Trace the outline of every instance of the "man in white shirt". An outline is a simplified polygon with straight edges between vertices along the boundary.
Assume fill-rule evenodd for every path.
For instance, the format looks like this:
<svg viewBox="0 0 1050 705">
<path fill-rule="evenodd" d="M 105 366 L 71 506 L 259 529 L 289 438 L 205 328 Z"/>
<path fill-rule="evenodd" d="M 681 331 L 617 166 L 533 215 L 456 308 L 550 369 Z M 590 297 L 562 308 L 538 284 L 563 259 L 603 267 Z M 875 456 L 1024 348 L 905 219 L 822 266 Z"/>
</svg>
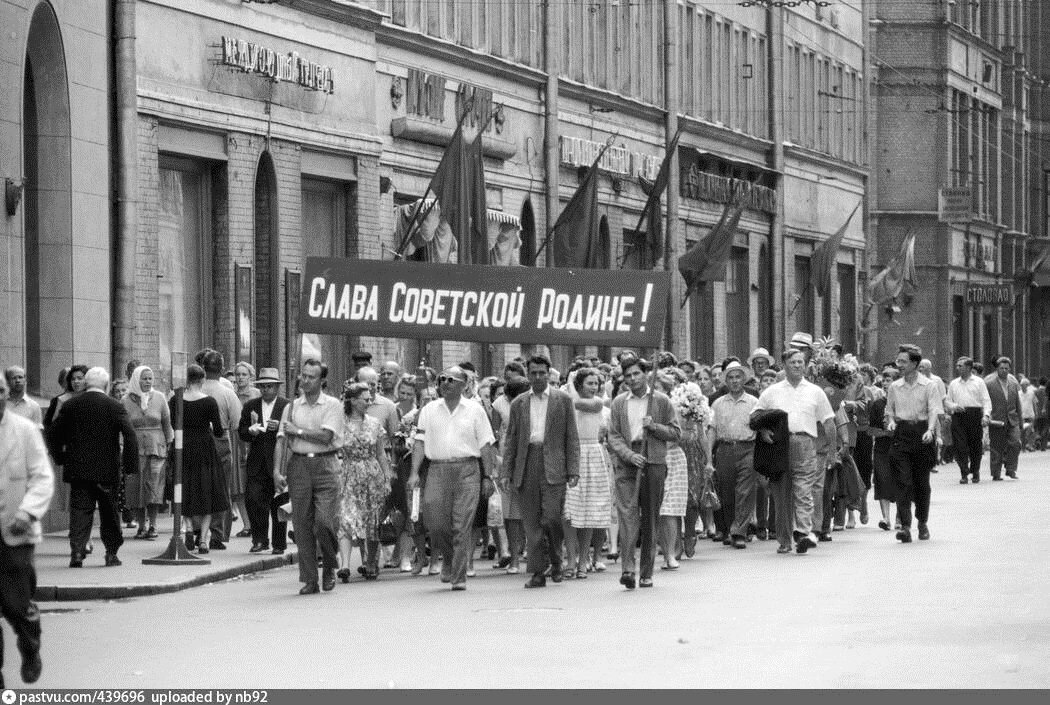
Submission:
<svg viewBox="0 0 1050 705">
<path fill-rule="evenodd" d="M 457 591 L 465 590 L 469 559 L 473 549 L 473 520 L 480 494 L 482 472 L 486 473 L 484 482 L 494 482 L 496 470 L 493 431 L 484 410 L 479 403 L 462 397 L 469 378 L 464 370 L 457 366 L 446 369 L 438 378 L 441 398 L 432 401 L 422 408 L 418 416 L 408 488 L 420 486 L 420 473 L 424 460 L 429 461 L 423 492 L 422 509 L 423 521 L 431 535 L 432 561 L 440 554 L 443 558 L 441 580 Z"/>
<path fill-rule="evenodd" d="M 822 425 L 826 439 L 838 439 L 833 412 L 827 396 L 821 388 L 805 379 L 807 368 L 806 354 L 797 346 L 786 351 L 782 358 L 786 378 L 763 390 L 754 411 L 777 409 L 787 413 L 790 436 L 790 469 L 794 510 L 793 534 L 798 554 L 818 545 L 813 530 L 814 501 L 813 488 L 826 470 L 817 463 L 816 441 L 818 434 L 818 424 Z M 762 441 L 772 443 L 772 432 L 764 429 Z M 780 552 L 791 549 L 781 545 Z"/>
<path fill-rule="evenodd" d="M 39 428 L 43 428 L 43 417 L 41 408 L 36 401 L 26 395 L 26 373 L 24 369 L 18 366 L 11 366 L 5 370 L 5 376 L 9 389 L 9 398 L 7 402 L 7 410 L 28 419 Z"/>
<path fill-rule="evenodd" d="M 224 360 L 222 353 L 210 349 L 203 352 L 200 363 L 205 372 L 206 378 L 202 386 L 202 391 L 217 401 L 225 437 L 216 441 L 216 448 L 226 481 L 226 491 L 232 508 L 238 499 L 243 500 L 243 488 L 235 495 L 230 492 L 232 483 L 239 484 L 235 475 L 238 470 L 234 467 L 233 438 L 240 420 L 242 405 L 232 385 L 223 378 Z M 230 540 L 232 521 L 232 512 L 229 510 L 212 514 L 209 548 L 213 550 L 222 550 L 226 548 L 225 542 Z M 241 521 L 248 521 L 245 516 Z"/>
<path fill-rule="evenodd" d="M 757 474 L 754 470 L 753 459 L 755 433 L 749 426 L 750 415 L 757 403 L 757 398 L 745 392 L 744 387 L 748 370 L 738 361 L 728 363 L 724 371 L 728 392 L 712 402 L 708 437 L 710 446 L 707 453 L 709 471 L 717 471 L 717 490 L 722 507 L 715 515 L 717 529 L 723 536 L 723 543 L 739 549 L 746 548 L 747 528 L 756 509 Z"/>
<path fill-rule="evenodd" d="M 944 400 L 944 409 L 951 418 L 951 431 L 953 454 L 961 472 L 960 484 L 967 484 L 971 475 L 974 483 L 980 482 L 980 469 L 983 453 L 983 427 L 987 426 L 991 413 L 992 406 L 984 380 L 973 373 L 973 359 L 963 355 L 956 361 L 955 368 L 958 376 L 949 383 Z"/>
</svg>

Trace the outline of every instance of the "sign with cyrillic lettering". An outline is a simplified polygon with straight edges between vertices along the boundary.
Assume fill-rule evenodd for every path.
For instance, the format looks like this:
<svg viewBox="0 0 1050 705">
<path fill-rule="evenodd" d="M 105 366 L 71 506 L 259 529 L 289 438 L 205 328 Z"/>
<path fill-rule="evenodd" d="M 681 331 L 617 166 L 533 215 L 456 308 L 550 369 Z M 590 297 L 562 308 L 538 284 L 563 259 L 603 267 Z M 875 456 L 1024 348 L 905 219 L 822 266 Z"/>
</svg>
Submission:
<svg viewBox="0 0 1050 705">
<path fill-rule="evenodd" d="M 454 340 L 499 343 L 526 343 L 658 347 L 665 319 L 671 274 L 663 271 L 599 270 L 438 264 L 329 258 L 307 258 L 299 316 L 299 331 L 324 334 Z"/>
<path fill-rule="evenodd" d="M 1014 302 L 1013 286 L 1009 284 L 972 284 L 967 286 L 966 293 L 966 303 L 971 306 L 1012 306 Z"/>
</svg>

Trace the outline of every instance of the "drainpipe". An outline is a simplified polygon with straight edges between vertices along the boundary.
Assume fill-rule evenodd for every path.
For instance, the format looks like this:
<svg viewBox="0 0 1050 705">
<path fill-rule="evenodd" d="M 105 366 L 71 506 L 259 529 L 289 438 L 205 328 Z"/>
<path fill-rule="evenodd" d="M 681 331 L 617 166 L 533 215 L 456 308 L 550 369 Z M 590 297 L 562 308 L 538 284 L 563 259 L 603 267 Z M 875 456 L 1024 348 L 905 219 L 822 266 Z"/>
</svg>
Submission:
<svg viewBox="0 0 1050 705">
<path fill-rule="evenodd" d="M 555 0 L 546 0 L 544 7 L 544 58 L 546 75 L 544 150 L 545 154 L 546 210 L 544 237 L 549 235 L 559 213 L 559 122 L 558 118 L 559 88 L 559 53 L 561 44 Z M 553 247 L 548 245 L 545 249 L 545 262 L 548 267 L 553 266 Z"/>
<path fill-rule="evenodd" d="M 773 142 L 769 159 L 771 168 L 779 174 L 776 178 L 778 195 L 776 211 L 770 222 L 770 256 L 769 261 L 773 268 L 773 272 L 762 272 L 761 276 L 771 276 L 774 295 L 773 300 L 773 341 L 769 342 L 776 347 L 786 338 L 786 303 L 790 297 L 785 287 L 787 279 L 785 273 L 790 265 L 783 230 L 785 220 L 784 167 L 784 138 L 781 118 L 783 114 L 782 78 L 783 56 L 783 35 L 784 9 L 770 6 L 767 10 L 768 53 L 767 57 L 769 138 Z"/>
<path fill-rule="evenodd" d="M 114 0 L 112 7 L 115 123 L 114 128 L 115 152 L 114 165 L 116 188 L 115 258 L 113 263 L 115 274 L 115 288 L 113 300 L 113 324 L 112 366 L 114 378 L 119 376 L 123 367 L 133 356 L 133 337 L 135 326 L 135 259 L 137 232 L 137 78 L 135 51 L 135 0 Z"/>
<path fill-rule="evenodd" d="M 678 128 L 678 117 L 680 109 L 678 40 L 679 32 L 678 0 L 665 0 L 664 9 L 665 58 L 664 75 L 665 105 L 665 148 L 669 148 Z M 663 267 L 665 271 L 672 271 L 677 259 L 676 255 L 679 229 L 679 178 L 677 154 L 672 154 L 669 166 L 668 182 L 666 188 L 667 210 L 665 233 Z M 667 304 L 664 344 L 664 349 L 671 351 L 677 356 L 683 357 L 689 349 L 688 341 L 678 339 L 681 308 L 676 303 L 676 288 L 672 285 Z"/>
</svg>

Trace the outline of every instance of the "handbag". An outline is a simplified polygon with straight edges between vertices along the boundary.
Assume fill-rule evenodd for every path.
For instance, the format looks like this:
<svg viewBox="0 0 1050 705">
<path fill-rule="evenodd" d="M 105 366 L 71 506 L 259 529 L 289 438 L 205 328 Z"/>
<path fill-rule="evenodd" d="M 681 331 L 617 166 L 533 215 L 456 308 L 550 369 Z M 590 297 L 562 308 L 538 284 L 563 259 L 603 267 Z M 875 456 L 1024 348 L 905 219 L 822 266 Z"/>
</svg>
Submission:
<svg viewBox="0 0 1050 705">
<path fill-rule="evenodd" d="M 492 493 L 488 500 L 487 515 L 487 527 L 503 527 L 504 522 L 501 493 L 497 487 Z"/>
<path fill-rule="evenodd" d="M 713 478 L 709 477 L 704 479 L 704 483 L 699 502 L 699 507 L 716 511 L 721 510 L 721 503 L 714 486 Z"/>
<path fill-rule="evenodd" d="M 399 509 L 391 509 L 378 527 L 378 538 L 381 545 L 392 545 L 396 542 L 401 527 L 404 523 L 404 515 Z"/>
</svg>

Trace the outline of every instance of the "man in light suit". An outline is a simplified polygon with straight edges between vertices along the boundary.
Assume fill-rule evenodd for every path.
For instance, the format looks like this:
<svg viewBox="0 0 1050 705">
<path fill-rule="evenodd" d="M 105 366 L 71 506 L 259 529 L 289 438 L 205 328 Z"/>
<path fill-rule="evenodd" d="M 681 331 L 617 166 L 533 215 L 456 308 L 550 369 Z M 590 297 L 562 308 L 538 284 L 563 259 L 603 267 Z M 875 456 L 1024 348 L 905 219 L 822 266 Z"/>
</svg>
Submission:
<svg viewBox="0 0 1050 705">
<path fill-rule="evenodd" d="M 630 590 L 635 588 L 635 544 L 640 532 L 641 544 L 640 587 L 653 587 L 655 528 L 663 498 L 667 468 L 666 463 L 667 443 L 681 440 L 681 428 L 672 404 L 665 394 L 650 388 L 647 375 L 650 367 L 646 361 L 626 352 L 620 358 L 624 380 L 630 390 L 617 396 L 612 405 L 609 438 L 608 442 L 613 460 L 615 485 L 614 500 L 619 516 L 619 532 L 620 552 L 623 569 L 620 583 Z"/>
<path fill-rule="evenodd" d="M 279 386 L 283 383 L 276 368 L 262 368 L 254 384 L 259 388 L 261 396 L 250 400 L 244 404 L 238 426 L 238 436 L 249 446 L 246 461 L 247 483 L 245 497 L 253 543 L 249 553 L 256 553 L 270 549 L 267 531 L 271 519 L 273 523 L 273 548 L 284 550 L 287 522 L 279 521 L 276 508 L 271 505 L 275 488 L 273 478 L 275 449 L 280 420 L 289 400 L 279 395 Z"/>
<path fill-rule="evenodd" d="M 991 419 L 989 423 L 990 453 L 990 468 L 993 481 L 1001 481 L 1003 466 L 1005 466 L 1007 476 L 1017 480 L 1016 474 L 1021 443 L 1021 430 L 1022 414 L 1020 398 L 1020 388 L 1016 379 L 1010 374 L 1012 365 L 1011 360 L 1004 355 L 996 359 L 996 371 L 984 379 L 992 406 Z"/>
<path fill-rule="evenodd" d="M 38 679 L 42 669 L 42 662 L 39 654 L 41 634 L 39 611 L 32 601 L 36 580 L 33 558 L 34 547 L 42 538 L 40 520 L 47 511 L 54 490 L 54 475 L 38 425 L 7 408 L 9 385 L 4 377 L 0 377 L 0 577 L 0 611 L 17 636 L 17 644 L 22 657 L 21 678 L 27 685 Z M 3 661 L 3 636 L 0 632 L 0 690 L 5 687 L 2 671 Z"/>
<path fill-rule="evenodd" d="M 511 403 L 501 473 L 501 484 L 505 492 L 513 484 L 520 496 L 528 557 L 527 569 L 531 576 L 525 588 L 545 588 L 546 580 L 544 574 L 549 563 L 553 582 L 562 582 L 561 548 L 563 540 L 562 516 L 567 486 L 575 487 L 579 478 L 579 439 L 573 402 L 570 395 L 550 385 L 551 362 L 544 355 L 533 355 L 527 362 L 527 373 L 531 389 L 529 394 L 521 394 Z"/>
<path fill-rule="evenodd" d="M 105 565 L 109 567 L 122 565 L 116 554 L 123 542 L 116 496 L 121 470 L 127 475 L 139 472 L 137 438 L 124 405 L 106 394 L 109 382 L 108 372 L 100 367 L 92 367 L 85 376 L 86 391 L 67 400 L 48 431 L 48 443 L 53 457 L 64 457 L 63 478 L 70 486 L 70 524 L 71 568 L 81 568 L 86 554 L 86 546 L 90 537 L 96 504 L 99 510 L 101 535 L 106 549 Z"/>
</svg>

